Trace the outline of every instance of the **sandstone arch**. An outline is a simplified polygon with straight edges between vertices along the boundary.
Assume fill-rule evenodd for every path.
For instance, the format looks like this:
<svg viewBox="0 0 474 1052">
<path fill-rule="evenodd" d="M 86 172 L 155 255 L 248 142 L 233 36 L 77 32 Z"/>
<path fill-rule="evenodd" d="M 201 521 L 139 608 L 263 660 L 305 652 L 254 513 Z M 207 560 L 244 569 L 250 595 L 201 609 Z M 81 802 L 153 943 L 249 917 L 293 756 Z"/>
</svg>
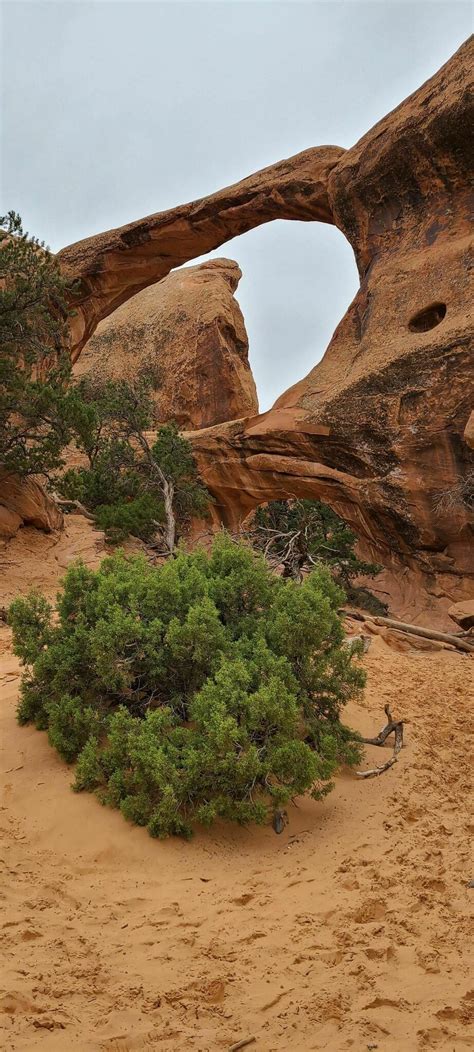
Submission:
<svg viewBox="0 0 474 1052">
<path fill-rule="evenodd" d="M 78 282 L 71 336 L 72 354 L 75 359 L 98 322 L 121 303 L 180 264 L 217 247 L 238 234 L 276 218 L 334 223 L 348 238 L 356 257 L 362 284 L 321 361 L 306 378 L 282 395 L 269 413 L 192 434 L 205 479 L 215 495 L 225 521 L 234 524 L 260 500 L 296 494 L 320 496 L 345 516 L 377 557 L 387 565 L 416 569 L 435 594 L 457 597 L 470 592 L 473 578 L 472 522 L 466 503 L 458 499 L 446 512 L 439 497 L 472 471 L 472 450 L 463 437 L 472 406 L 473 376 L 468 310 L 469 193 L 473 39 L 469 39 L 439 72 L 370 131 L 349 151 L 333 146 L 315 148 L 272 166 L 217 194 L 72 245 L 58 253 L 63 272 Z M 435 325 L 413 325 L 413 319 L 426 317 L 440 303 L 445 308 Z"/>
<path fill-rule="evenodd" d="M 328 179 L 330 173 L 345 152 L 341 147 L 329 146 L 310 149 L 260 171 L 235 184 L 205 198 L 151 216 L 71 245 L 59 252 L 58 256 L 63 272 L 78 284 L 78 290 L 72 301 L 76 312 L 71 328 L 71 353 L 75 361 L 99 322 L 136 293 L 166 276 L 171 270 L 220 246 L 238 235 L 275 219 L 334 222 L 328 195 Z"/>
</svg>

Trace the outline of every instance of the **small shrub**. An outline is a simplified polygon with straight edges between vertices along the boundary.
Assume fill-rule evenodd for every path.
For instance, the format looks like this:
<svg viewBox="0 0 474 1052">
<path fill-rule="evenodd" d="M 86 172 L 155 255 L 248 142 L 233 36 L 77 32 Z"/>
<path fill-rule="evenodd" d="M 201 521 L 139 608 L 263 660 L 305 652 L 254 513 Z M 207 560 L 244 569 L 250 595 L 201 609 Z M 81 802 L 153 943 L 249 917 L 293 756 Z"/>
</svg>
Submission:
<svg viewBox="0 0 474 1052">
<path fill-rule="evenodd" d="M 48 730 L 50 741 L 67 761 L 78 760 L 74 789 L 95 791 L 103 802 L 120 809 L 125 818 L 146 827 L 152 836 L 190 835 L 196 822 L 208 826 L 218 817 L 242 823 L 261 823 L 296 795 L 309 792 L 316 799 L 328 793 L 337 765 L 358 760 L 356 737 L 340 722 L 343 705 L 363 687 L 364 675 L 354 659 L 356 648 L 346 646 L 338 612 L 343 595 L 326 569 L 319 567 L 301 584 L 274 576 L 261 556 L 223 534 L 217 537 L 210 552 L 181 553 L 157 569 L 141 556 L 127 558 L 119 551 L 94 572 L 79 564 L 69 567 L 57 605 L 58 619 L 53 623 L 50 608 L 36 596 L 13 602 L 8 616 L 14 631 L 14 649 L 29 667 L 23 679 L 18 718 Z"/>
<path fill-rule="evenodd" d="M 15 652 L 24 664 L 31 665 L 36 661 L 47 642 L 50 635 L 52 608 L 49 602 L 39 593 L 31 592 L 27 598 L 19 597 L 9 608 L 8 620 L 13 630 L 15 641 Z"/>
<path fill-rule="evenodd" d="M 283 566 L 284 575 L 299 578 L 304 570 L 322 562 L 331 568 L 337 581 L 346 589 L 352 579 L 360 575 L 375 576 L 381 571 L 381 566 L 363 561 L 356 555 L 354 548 L 357 538 L 353 531 L 329 506 L 318 500 L 295 499 L 284 501 L 272 501 L 258 508 L 249 531 L 249 538 L 254 546 L 265 552 L 269 561 Z"/>
<path fill-rule="evenodd" d="M 93 706 L 84 705 L 80 698 L 64 695 L 56 701 L 50 700 L 45 707 L 47 716 L 48 736 L 50 743 L 66 762 L 72 762 L 83 749 L 93 736 L 98 737 L 101 730 L 101 721 L 99 713 Z"/>
<path fill-rule="evenodd" d="M 334 579 L 343 588 L 348 600 L 374 613 L 385 614 L 389 608 L 366 588 L 354 586 L 353 579 L 362 576 L 375 577 L 382 569 L 381 565 L 366 562 L 360 559 L 354 550 L 357 538 L 353 531 L 329 506 L 318 500 L 294 500 L 274 501 L 258 508 L 248 532 L 248 537 L 255 549 L 263 551 L 270 565 L 282 567 L 283 576 L 301 579 L 304 572 L 321 563 L 330 568 Z"/>
</svg>

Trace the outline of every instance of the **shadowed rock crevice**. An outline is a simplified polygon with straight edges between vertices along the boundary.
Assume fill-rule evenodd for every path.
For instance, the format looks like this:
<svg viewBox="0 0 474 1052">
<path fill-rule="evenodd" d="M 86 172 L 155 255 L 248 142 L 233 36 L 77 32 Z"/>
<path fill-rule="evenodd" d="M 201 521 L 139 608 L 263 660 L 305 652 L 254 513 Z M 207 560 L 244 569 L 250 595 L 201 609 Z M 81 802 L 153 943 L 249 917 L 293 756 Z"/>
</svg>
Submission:
<svg viewBox="0 0 474 1052">
<path fill-rule="evenodd" d="M 442 303 L 434 303 L 416 313 L 411 319 L 408 326 L 411 332 L 426 332 L 440 324 L 446 314 L 446 304 Z"/>
</svg>

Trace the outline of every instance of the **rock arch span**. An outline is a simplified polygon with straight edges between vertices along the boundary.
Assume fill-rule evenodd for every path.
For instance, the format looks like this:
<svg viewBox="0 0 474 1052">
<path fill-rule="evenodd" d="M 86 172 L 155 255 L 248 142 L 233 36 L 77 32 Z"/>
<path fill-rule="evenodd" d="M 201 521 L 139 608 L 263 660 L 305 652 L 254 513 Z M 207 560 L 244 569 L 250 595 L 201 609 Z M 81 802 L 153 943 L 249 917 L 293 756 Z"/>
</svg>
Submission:
<svg viewBox="0 0 474 1052">
<path fill-rule="evenodd" d="M 241 233 L 276 218 L 333 223 L 346 235 L 354 250 L 361 280 L 359 291 L 339 325 L 322 361 L 299 383 L 283 394 L 268 413 L 193 433 L 192 439 L 201 467 L 224 521 L 235 526 L 253 506 L 272 497 L 320 495 L 352 524 L 368 548 L 386 565 L 416 569 L 434 594 L 460 597 L 472 589 L 472 522 L 466 500 L 460 497 L 459 483 L 473 472 L 472 450 L 463 435 L 472 408 L 473 376 L 468 310 L 469 198 L 473 39 L 468 40 L 439 72 L 379 123 L 349 151 L 333 146 L 311 148 L 210 196 L 69 246 L 57 255 L 64 273 L 77 282 L 70 345 L 74 360 L 100 320 L 141 289 L 165 276 L 172 268 L 216 248 Z M 437 306 L 436 325 L 428 323 Z"/>
</svg>

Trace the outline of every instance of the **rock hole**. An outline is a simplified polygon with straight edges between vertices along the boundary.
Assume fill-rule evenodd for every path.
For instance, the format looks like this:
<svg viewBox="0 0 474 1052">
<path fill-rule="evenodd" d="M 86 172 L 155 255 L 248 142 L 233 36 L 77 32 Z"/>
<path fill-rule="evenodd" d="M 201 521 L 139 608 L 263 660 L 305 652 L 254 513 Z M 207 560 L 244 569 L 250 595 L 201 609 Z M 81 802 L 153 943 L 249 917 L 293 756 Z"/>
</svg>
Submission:
<svg viewBox="0 0 474 1052">
<path fill-rule="evenodd" d="M 446 304 L 440 302 L 436 302 L 416 313 L 410 320 L 408 324 L 409 330 L 413 332 L 425 332 L 430 330 L 437 326 L 445 317 L 447 310 Z"/>
</svg>

